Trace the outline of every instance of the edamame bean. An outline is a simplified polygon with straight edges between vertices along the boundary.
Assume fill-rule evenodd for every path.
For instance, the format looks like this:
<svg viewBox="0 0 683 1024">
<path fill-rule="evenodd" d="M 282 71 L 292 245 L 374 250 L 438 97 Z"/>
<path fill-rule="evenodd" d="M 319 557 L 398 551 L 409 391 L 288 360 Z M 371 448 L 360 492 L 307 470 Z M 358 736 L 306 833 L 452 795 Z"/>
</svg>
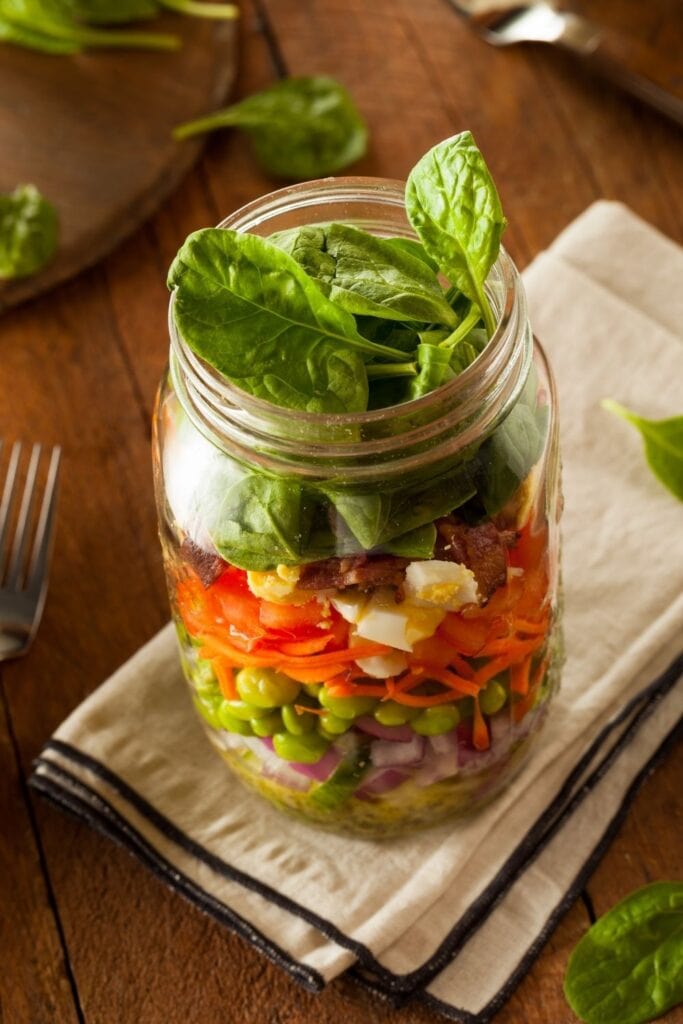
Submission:
<svg viewBox="0 0 683 1024">
<path fill-rule="evenodd" d="M 228 731 L 242 735 L 249 736 L 253 735 L 252 729 L 248 721 L 245 721 L 232 715 L 229 710 L 230 702 L 224 701 L 218 709 L 218 715 L 220 726 Z"/>
<path fill-rule="evenodd" d="M 199 697 L 195 695 L 194 702 L 195 707 L 200 715 L 208 724 L 214 728 L 222 728 L 221 723 L 218 715 L 218 711 L 220 706 L 220 702 L 203 700 Z"/>
<path fill-rule="evenodd" d="M 378 703 L 375 698 L 359 697 L 350 697 L 332 698 L 323 686 L 318 697 L 321 705 L 338 717 L 350 720 L 372 712 Z"/>
<path fill-rule="evenodd" d="M 479 699 L 481 711 L 487 715 L 493 715 L 503 708 L 507 700 L 507 689 L 496 679 L 492 679 L 481 693 Z"/>
<path fill-rule="evenodd" d="M 300 684 L 281 673 L 269 668 L 245 667 L 238 672 L 235 681 L 237 690 L 242 700 L 251 705 L 257 707 L 270 709 L 292 703 L 300 692 Z"/>
<path fill-rule="evenodd" d="M 308 712 L 298 713 L 293 705 L 289 704 L 282 707 L 281 714 L 283 723 L 287 731 L 293 735 L 300 736 L 314 731 L 315 727 L 315 716 Z"/>
<path fill-rule="evenodd" d="M 212 667 L 210 661 L 203 659 L 198 659 L 192 670 L 193 681 L 197 691 L 210 691 L 218 689 L 218 682 Z"/>
<path fill-rule="evenodd" d="M 352 720 L 342 718 L 328 711 L 325 715 L 319 716 L 318 721 L 319 728 L 323 735 L 328 734 L 335 736 L 345 733 L 352 726 Z"/>
<path fill-rule="evenodd" d="M 375 709 L 374 714 L 376 721 L 385 726 L 396 726 L 405 724 L 419 716 L 420 709 L 406 706 L 390 700 L 381 702 Z"/>
<path fill-rule="evenodd" d="M 286 732 L 280 732 L 273 736 L 274 749 L 278 756 L 284 760 L 302 763 L 315 763 L 320 760 L 328 748 L 328 743 L 317 731 L 300 736 L 296 736 Z"/>
<path fill-rule="evenodd" d="M 303 684 L 303 689 L 306 694 L 316 700 L 318 699 L 322 684 L 318 683 L 312 683 L 314 684 L 307 683 L 309 684 Z"/>
<path fill-rule="evenodd" d="M 282 731 L 283 726 L 282 717 L 279 711 L 273 711 L 260 718 L 252 718 L 250 722 L 251 727 L 254 734 L 259 737 L 265 737 L 272 736 L 276 733 Z"/>
<path fill-rule="evenodd" d="M 460 723 L 460 713 L 455 705 L 442 705 L 425 709 L 411 724 L 414 731 L 423 736 L 439 735 L 451 731 Z"/>
<path fill-rule="evenodd" d="M 246 721 L 263 718 L 271 714 L 270 709 L 258 707 L 250 705 L 243 701 L 232 700 L 230 701 L 224 701 L 225 712 L 236 718 Z"/>
</svg>

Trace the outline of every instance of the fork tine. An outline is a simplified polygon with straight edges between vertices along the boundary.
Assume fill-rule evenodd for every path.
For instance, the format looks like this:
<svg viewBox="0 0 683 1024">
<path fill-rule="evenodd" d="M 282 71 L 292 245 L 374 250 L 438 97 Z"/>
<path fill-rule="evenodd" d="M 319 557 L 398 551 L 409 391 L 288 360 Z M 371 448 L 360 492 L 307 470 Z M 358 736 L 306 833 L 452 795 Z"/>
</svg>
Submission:
<svg viewBox="0 0 683 1024">
<path fill-rule="evenodd" d="M 0 503 L 0 583 L 2 582 L 3 572 L 10 526 L 10 512 L 13 500 L 13 496 L 21 450 L 21 442 L 15 442 L 12 448 L 3 490 L 2 499 Z"/>
<path fill-rule="evenodd" d="M 7 586 L 12 589 L 18 589 L 21 581 L 21 573 L 27 541 L 30 535 L 31 517 L 31 512 L 36 490 L 35 486 L 41 450 L 41 444 L 33 444 L 23 492 L 13 540 L 10 562 L 7 574 Z"/>
<path fill-rule="evenodd" d="M 47 577 L 46 569 L 49 559 L 54 523 L 56 503 L 55 499 L 56 489 L 59 477 L 59 471 L 61 456 L 61 447 L 57 446 L 52 449 L 44 493 L 34 540 L 26 586 L 28 591 L 39 591 Z"/>
</svg>

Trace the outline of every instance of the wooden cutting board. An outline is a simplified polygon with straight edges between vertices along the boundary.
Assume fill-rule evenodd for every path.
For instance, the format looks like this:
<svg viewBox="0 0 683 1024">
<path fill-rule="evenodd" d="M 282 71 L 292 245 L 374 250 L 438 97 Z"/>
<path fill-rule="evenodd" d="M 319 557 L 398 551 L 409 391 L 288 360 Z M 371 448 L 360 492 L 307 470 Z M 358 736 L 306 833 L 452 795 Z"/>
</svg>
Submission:
<svg viewBox="0 0 683 1024">
<path fill-rule="evenodd" d="M 223 104 L 235 78 L 237 32 L 235 22 L 218 22 L 170 15 L 144 26 L 181 35 L 183 48 L 173 53 L 126 50 L 95 51 L 68 57 L 49 56 L 0 44 L 0 192 L 10 192 L 19 183 L 34 183 L 57 209 L 61 228 L 58 254 L 45 269 L 32 277 L 0 283 L 0 310 L 33 297 L 98 260 L 151 215 L 187 171 L 199 152 L 202 139 L 176 143 L 169 134 L 175 125 Z"/>
</svg>

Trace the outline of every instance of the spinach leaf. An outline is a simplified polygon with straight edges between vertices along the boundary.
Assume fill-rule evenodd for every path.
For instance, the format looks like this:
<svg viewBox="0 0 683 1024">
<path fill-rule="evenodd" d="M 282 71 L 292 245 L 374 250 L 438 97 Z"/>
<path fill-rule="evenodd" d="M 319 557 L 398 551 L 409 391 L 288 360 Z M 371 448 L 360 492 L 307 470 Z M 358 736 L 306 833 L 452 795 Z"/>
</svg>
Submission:
<svg viewBox="0 0 683 1024">
<path fill-rule="evenodd" d="M 564 984 L 565 996 L 573 1011 L 587 1024 L 642 1024 L 659 1016 L 683 1000 L 683 882 L 656 882 L 633 892 L 599 919 L 583 937 L 570 957 Z"/>
<path fill-rule="evenodd" d="M 419 343 L 418 328 L 424 325 L 399 323 L 384 318 L 358 315 L 356 319 L 357 330 L 365 338 L 411 355 L 415 352 Z"/>
<path fill-rule="evenodd" d="M 652 471 L 657 478 L 673 495 L 683 502 L 683 415 L 661 420 L 649 420 L 641 417 L 610 399 L 606 399 L 601 403 L 604 408 L 631 423 L 640 431 L 644 444 L 646 459 Z"/>
<path fill-rule="evenodd" d="M 260 472 L 249 472 L 226 489 L 218 513 L 216 523 L 211 533 L 211 540 L 222 557 L 240 568 L 261 571 L 273 569 L 279 564 L 299 564 L 308 539 L 313 513 L 313 505 L 298 482 L 279 477 L 272 477 Z"/>
<path fill-rule="evenodd" d="M 464 132 L 436 145 L 418 162 L 409 175 L 406 190 L 406 205 L 409 218 L 426 251 L 436 262 L 449 281 L 479 307 L 490 335 L 495 328 L 495 319 L 484 290 L 484 282 L 499 253 L 501 235 L 506 223 L 494 182 L 470 132 Z"/>
<path fill-rule="evenodd" d="M 91 28 L 76 21 L 65 6 L 65 0 L 0 0 L 0 22 L 11 27 L 3 33 L 6 40 L 26 47 L 52 53 L 76 52 L 89 47 L 119 47 L 161 50 L 177 50 L 180 46 L 180 40 L 175 36 L 159 33 L 128 31 L 119 31 Z"/>
<path fill-rule="evenodd" d="M 380 548 L 381 552 L 401 557 L 427 559 L 433 556 L 437 535 L 436 526 L 431 522 L 398 536 L 387 542 Z"/>
<path fill-rule="evenodd" d="M 266 170 L 277 177 L 295 180 L 318 178 L 335 172 L 361 158 L 366 151 L 367 129 L 350 96 L 340 84 L 331 78 L 320 76 L 286 79 L 225 109 L 180 126 L 174 130 L 174 138 L 179 139 L 224 127 L 238 127 L 251 136 L 258 159 Z"/>
<path fill-rule="evenodd" d="M 422 243 L 415 239 L 398 237 L 391 237 L 383 240 L 387 245 L 416 258 L 422 261 L 437 274 L 439 270 L 438 263 L 427 253 Z"/>
<path fill-rule="evenodd" d="M 400 321 L 413 321 L 444 324 L 456 328 L 458 320 L 447 301 L 434 273 L 424 261 L 377 237 L 351 226 L 334 223 L 326 225 L 312 225 L 271 235 L 269 240 L 291 255 L 318 284 L 326 295 L 340 307 L 355 315 L 370 316 Z"/>
<path fill-rule="evenodd" d="M 361 338 L 352 316 L 329 301 L 290 256 L 258 236 L 219 229 L 204 229 L 189 236 L 173 262 L 167 279 L 170 288 L 175 290 L 174 319 L 181 335 L 194 351 L 244 390 L 281 406 L 319 412 L 354 412 L 366 409 L 368 389 L 364 361 L 374 358 L 403 359 L 403 353 Z"/>
<path fill-rule="evenodd" d="M 434 520 L 458 508 L 476 494 L 469 464 L 454 465 L 426 479 L 405 486 L 399 490 L 362 490 L 348 486 L 329 484 L 320 486 L 320 490 L 330 501 L 339 517 L 364 550 L 384 548 L 391 542 L 407 534 L 432 524 Z M 425 535 L 416 535 L 406 543 L 425 543 Z M 337 524 L 334 528 L 335 535 L 341 533 Z"/>
<path fill-rule="evenodd" d="M 53 256 L 57 246 L 58 232 L 58 219 L 54 207 L 44 199 L 34 185 L 20 185 L 9 195 L 0 195 L 0 280 L 28 276 L 40 270 Z"/>
<path fill-rule="evenodd" d="M 409 398 L 414 399 L 424 396 L 449 381 L 454 379 L 456 375 L 450 366 L 451 354 L 447 349 L 441 348 L 438 344 L 423 341 L 419 344 L 417 352 L 418 375 L 410 381 L 408 388 Z"/>
</svg>

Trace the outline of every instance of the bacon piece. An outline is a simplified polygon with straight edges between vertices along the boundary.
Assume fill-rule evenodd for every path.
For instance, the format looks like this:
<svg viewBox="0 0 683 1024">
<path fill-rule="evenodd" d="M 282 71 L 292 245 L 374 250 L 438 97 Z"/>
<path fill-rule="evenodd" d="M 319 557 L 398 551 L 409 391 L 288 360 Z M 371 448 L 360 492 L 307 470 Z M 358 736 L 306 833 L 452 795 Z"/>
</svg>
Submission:
<svg viewBox="0 0 683 1024">
<path fill-rule="evenodd" d="M 185 537 L 180 548 L 180 554 L 184 561 L 188 563 L 196 573 L 205 588 L 209 587 L 221 574 L 227 566 L 226 562 L 216 554 L 205 550 L 193 542 L 189 537 Z"/>
<path fill-rule="evenodd" d="M 506 550 L 516 542 L 517 534 L 509 530 L 499 531 L 493 523 L 488 522 L 475 526 L 469 526 L 459 521 L 453 515 L 437 521 L 437 540 L 435 554 L 436 558 L 465 564 L 474 574 L 482 597 L 485 603 L 498 588 L 504 585 L 507 579 L 507 557 Z"/>
<path fill-rule="evenodd" d="M 354 587 L 364 592 L 383 586 L 395 587 L 400 590 L 403 586 L 408 559 L 387 555 L 371 556 L 359 555 L 339 558 L 332 558 L 302 566 L 297 585 L 298 589 L 345 589 Z"/>
</svg>

